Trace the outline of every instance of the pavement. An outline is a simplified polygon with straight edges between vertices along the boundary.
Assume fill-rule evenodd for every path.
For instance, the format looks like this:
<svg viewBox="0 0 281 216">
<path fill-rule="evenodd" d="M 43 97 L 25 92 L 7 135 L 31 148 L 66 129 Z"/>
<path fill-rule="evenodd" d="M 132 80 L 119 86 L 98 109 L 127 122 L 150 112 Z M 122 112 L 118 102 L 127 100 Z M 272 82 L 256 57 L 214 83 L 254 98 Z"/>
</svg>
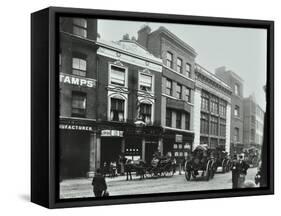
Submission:
<svg viewBox="0 0 281 216">
<path fill-rule="evenodd" d="M 112 178 L 106 177 L 106 180 L 110 196 L 123 195 L 147 194 L 156 193 L 178 192 L 191 191 L 209 190 L 230 189 L 232 188 L 231 172 L 225 173 L 216 173 L 213 179 L 206 181 L 201 178 L 195 179 L 196 180 L 187 181 L 183 172 L 181 176 L 177 171 L 174 176 L 170 177 L 146 178 L 142 180 L 137 176 L 132 175 L 133 179 L 134 180 L 126 181 L 126 176 L 119 176 Z M 78 178 L 76 179 L 63 180 L 60 184 L 60 198 L 79 198 L 94 197 L 93 190 L 91 183 L 92 178 Z M 250 168 L 246 177 L 247 180 L 254 180 L 257 168 Z"/>
</svg>

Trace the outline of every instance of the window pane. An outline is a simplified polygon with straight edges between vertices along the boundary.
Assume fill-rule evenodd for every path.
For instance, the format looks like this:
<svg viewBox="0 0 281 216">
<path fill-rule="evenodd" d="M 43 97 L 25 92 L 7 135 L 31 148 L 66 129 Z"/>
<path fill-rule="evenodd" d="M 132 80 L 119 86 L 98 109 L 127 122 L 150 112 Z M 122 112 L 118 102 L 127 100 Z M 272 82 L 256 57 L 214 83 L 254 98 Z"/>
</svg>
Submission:
<svg viewBox="0 0 281 216">
<path fill-rule="evenodd" d="M 87 20 L 85 19 L 78 18 L 74 18 L 73 20 L 73 24 L 86 28 L 87 28 Z"/>
<path fill-rule="evenodd" d="M 125 84 L 125 69 L 116 67 L 115 66 L 111 66 L 111 83 L 120 85 L 124 86 Z"/>
</svg>

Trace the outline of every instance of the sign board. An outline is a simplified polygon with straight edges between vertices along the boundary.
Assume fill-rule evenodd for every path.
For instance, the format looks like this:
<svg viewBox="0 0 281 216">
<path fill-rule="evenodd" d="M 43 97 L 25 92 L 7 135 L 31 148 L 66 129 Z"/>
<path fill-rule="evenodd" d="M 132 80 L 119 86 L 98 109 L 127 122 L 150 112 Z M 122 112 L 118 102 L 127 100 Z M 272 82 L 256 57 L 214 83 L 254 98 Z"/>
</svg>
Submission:
<svg viewBox="0 0 281 216">
<path fill-rule="evenodd" d="M 67 130 L 71 130 L 86 131 L 93 131 L 93 128 L 90 126 L 79 125 L 73 124 L 60 124 L 59 127 L 59 129 Z"/>
<path fill-rule="evenodd" d="M 63 83 L 71 85 L 76 85 L 76 86 L 92 88 L 96 86 L 96 81 L 97 80 L 83 77 L 81 77 L 69 74 L 60 73 L 60 77 L 59 78 L 61 83 Z"/>
<path fill-rule="evenodd" d="M 175 142 L 182 142 L 183 140 L 183 135 L 179 134 L 176 134 L 175 137 Z"/>
<path fill-rule="evenodd" d="M 101 132 L 101 136 L 104 137 L 123 137 L 123 133 L 124 133 L 123 131 L 115 130 L 102 130 Z"/>
</svg>

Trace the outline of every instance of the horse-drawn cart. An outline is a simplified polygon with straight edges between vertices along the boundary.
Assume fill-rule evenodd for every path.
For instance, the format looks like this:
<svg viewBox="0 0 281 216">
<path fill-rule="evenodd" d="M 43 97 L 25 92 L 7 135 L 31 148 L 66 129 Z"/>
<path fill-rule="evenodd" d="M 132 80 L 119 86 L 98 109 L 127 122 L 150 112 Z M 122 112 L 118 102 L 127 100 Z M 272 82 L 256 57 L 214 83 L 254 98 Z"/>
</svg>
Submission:
<svg viewBox="0 0 281 216">
<path fill-rule="evenodd" d="M 196 147 L 189 158 L 186 160 L 184 168 L 185 170 L 185 176 L 187 181 L 191 180 L 191 178 L 196 179 L 201 177 L 203 179 L 208 180 L 213 178 L 216 170 L 215 164 L 215 160 L 211 152 L 208 148 L 207 145 L 201 144 Z"/>
</svg>

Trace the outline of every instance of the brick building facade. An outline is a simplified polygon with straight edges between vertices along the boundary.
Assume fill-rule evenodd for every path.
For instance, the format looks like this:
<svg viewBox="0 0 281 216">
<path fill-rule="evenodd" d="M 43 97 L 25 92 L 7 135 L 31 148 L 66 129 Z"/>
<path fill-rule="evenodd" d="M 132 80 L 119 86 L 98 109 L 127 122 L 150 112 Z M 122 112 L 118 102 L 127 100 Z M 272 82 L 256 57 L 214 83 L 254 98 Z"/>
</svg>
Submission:
<svg viewBox="0 0 281 216">
<path fill-rule="evenodd" d="M 164 27 L 160 27 L 156 30 L 152 32 L 149 26 L 145 26 L 138 31 L 138 43 L 147 48 L 147 50 L 155 56 L 163 60 L 162 85 L 162 101 L 161 112 L 162 114 L 161 125 L 163 129 L 163 155 L 169 154 L 179 159 L 183 159 L 191 149 L 194 141 L 193 117 L 194 109 L 194 88 L 195 84 L 194 77 L 194 69 L 196 53 L 194 49 Z"/>
<path fill-rule="evenodd" d="M 243 138 L 243 82 L 244 82 L 242 78 L 237 75 L 237 74 L 230 70 L 226 70 L 226 68 L 224 67 L 220 67 L 215 70 L 215 74 L 226 83 L 230 86 L 232 90 L 231 103 L 231 130 L 230 134 L 231 146 L 231 153 L 237 153 L 241 152 L 244 147 Z"/>
</svg>

